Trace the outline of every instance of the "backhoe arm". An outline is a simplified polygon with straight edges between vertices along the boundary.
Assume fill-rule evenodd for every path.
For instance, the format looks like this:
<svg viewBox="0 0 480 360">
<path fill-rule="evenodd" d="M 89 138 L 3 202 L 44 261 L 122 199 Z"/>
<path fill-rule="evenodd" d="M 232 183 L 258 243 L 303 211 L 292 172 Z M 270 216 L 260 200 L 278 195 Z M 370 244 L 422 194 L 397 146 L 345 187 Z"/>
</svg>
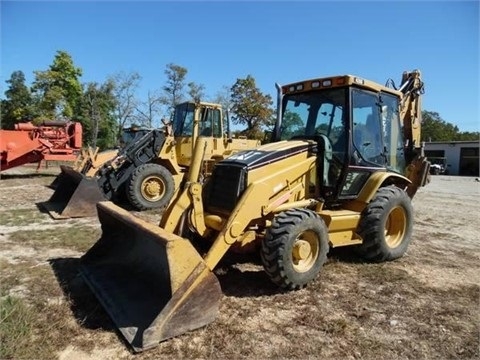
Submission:
<svg viewBox="0 0 480 360">
<path fill-rule="evenodd" d="M 402 76 L 402 83 L 399 90 L 404 94 L 400 104 L 400 118 L 403 124 L 404 132 L 404 137 L 407 143 L 406 145 L 409 151 L 415 152 L 415 148 L 421 148 L 421 124 L 422 120 L 421 105 L 421 96 L 424 92 L 424 85 L 421 79 L 421 73 L 417 70 L 410 72 L 404 72 Z"/>
<path fill-rule="evenodd" d="M 429 170 L 430 164 L 424 155 L 424 149 L 421 140 L 421 128 L 422 118 L 421 97 L 424 92 L 424 85 L 421 79 L 421 74 L 419 70 L 415 70 L 410 72 L 404 72 L 402 76 L 402 83 L 399 89 L 403 95 L 400 104 L 400 117 L 403 127 L 405 142 L 405 155 L 407 163 L 407 171 L 406 175 L 412 183 L 407 186 L 407 192 L 412 199 L 419 187 L 424 186 L 429 182 Z"/>
</svg>

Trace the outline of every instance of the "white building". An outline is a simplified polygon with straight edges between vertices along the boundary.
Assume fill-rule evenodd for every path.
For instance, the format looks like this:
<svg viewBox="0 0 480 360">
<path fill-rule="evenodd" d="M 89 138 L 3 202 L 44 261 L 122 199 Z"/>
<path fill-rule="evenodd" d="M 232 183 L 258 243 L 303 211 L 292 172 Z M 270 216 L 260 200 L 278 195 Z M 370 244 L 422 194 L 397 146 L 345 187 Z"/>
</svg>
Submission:
<svg viewBox="0 0 480 360">
<path fill-rule="evenodd" d="M 480 140 L 478 141 L 457 141 L 435 142 L 425 142 L 425 154 L 432 163 L 442 163 L 446 169 L 446 173 L 452 175 L 475 176 L 480 176 L 479 169 L 479 156 Z"/>
</svg>

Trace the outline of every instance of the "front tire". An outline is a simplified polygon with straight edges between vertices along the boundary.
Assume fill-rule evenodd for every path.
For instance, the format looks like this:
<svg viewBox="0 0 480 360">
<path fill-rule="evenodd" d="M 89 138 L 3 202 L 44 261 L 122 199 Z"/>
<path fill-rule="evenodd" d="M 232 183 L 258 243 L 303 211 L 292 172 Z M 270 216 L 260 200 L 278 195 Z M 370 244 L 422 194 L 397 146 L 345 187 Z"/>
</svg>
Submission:
<svg viewBox="0 0 480 360">
<path fill-rule="evenodd" d="M 357 248 L 357 252 L 366 260 L 374 262 L 390 261 L 402 257 L 405 253 L 411 240 L 412 229 L 413 225 L 413 211 L 410 198 L 403 190 L 394 186 L 380 188 L 375 196 L 367 206 L 363 212 L 357 231 L 359 235 L 363 238 L 363 243 Z"/>
<path fill-rule="evenodd" d="M 165 167 L 157 164 L 145 164 L 138 167 L 133 173 L 127 185 L 126 190 L 127 197 L 130 204 L 138 210 L 145 210 L 165 207 L 168 205 L 174 193 L 175 187 L 172 175 Z"/>
<path fill-rule="evenodd" d="M 281 213 L 275 217 L 262 242 L 261 257 L 265 271 L 274 283 L 282 288 L 290 290 L 300 289 L 305 286 L 317 276 L 326 260 L 329 248 L 327 228 L 323 220 L 318 214 L 306 209 L 293 209 Z"/>
</svg>

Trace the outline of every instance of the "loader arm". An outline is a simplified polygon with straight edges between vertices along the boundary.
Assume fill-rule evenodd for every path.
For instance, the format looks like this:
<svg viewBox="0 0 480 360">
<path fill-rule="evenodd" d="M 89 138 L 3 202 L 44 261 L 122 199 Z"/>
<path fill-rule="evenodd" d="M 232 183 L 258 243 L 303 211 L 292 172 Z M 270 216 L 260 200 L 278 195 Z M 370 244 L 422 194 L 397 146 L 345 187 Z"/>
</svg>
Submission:
<svg viewBox="0 0 480 360">
<path fill-rule="evenodd" d="M 244 236 L 248 236 L 247 227 L 254 219 L 259 219 L 275 212 L 276 208 L 282 206 L 283 210 L 296 207 L 301 201 L 303 206 L 317 204 L 312 200 L 306 200 L 305 186 L 303 184 L 305 177 L 316 167 L 316 157 L 309 155 L 305 152 L 285 160 L 279 170 L 274 172 L 267 172 L 259 171 L 258 179 L 251 182 L 240 197 L 233 210 L 226 217 L 204 210 L 205 201 L 202 194 L 202 185 L 196 181 L 200 170 L 192 166 L 187 184 L 180 196 L 172 203 L 163 216 L 160 225 L 165 231 L 182 235 L 187 222 L 193 227 L 198 234 L 204 237 L 213 232 L 218 232 L 213 243 L 204 260 L 208 268 L 213 270 L 229 248 L 236 242 L 242 242 Z M 200 164 L 207 139 L 200 137 L 197 141 L 192 164 Z M 309 147 L 308 142 L 298 142 L 305 149 Z"/>
<path fill-rule="evenodd" d="M 138 140 L 129 144 L 119 152 L 118 156 L 111 161 L 107 162 L 98 172 L 98 184 L 106 198 L 111 199 L 117 191 L 129 178 L 135 169 L 141 165 L 149 162 L 159 154 L 164 144 L 166 139 L 163 131 L 157 130 L 153 130 Z"/>
</svg>

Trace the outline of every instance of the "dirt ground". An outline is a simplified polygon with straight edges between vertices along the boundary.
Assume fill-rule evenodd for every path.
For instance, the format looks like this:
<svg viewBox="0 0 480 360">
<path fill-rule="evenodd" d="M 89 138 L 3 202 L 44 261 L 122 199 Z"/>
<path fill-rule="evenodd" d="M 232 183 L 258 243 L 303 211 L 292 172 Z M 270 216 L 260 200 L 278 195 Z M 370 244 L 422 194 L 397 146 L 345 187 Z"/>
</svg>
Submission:
<svg viewBox="0 0 480 360">
<path fill-rule="evenodd" d="M 415 213 L 414 233 L 407 255 L 396 261 L 378 264 L 364 263 L 342 251 L 332 251 L 318 279 L 305 289 L 293 292 L 280 292 L 269 280 L 256 258 L 250 263 L 237 264 L 224 261 L 215 270 L 224 294 L 217 319 L 210 325 L 164 342 L 154 349 L 135 355 L 116 333 L 115 327 L 77 273 L 78 259 L 99 237 L 101 230 L 97 218 L 54 220 L 37 205 L 49 198 L 54 191 L 47 187 L 59 170 L 54 167 L 36 173 L 33 166 L 24 166 L 2 173 L 0 181 L 0 286 L 2 299 L 1 346 L 0 358 L 112 359 L 206 358 L 219 359 L 313 358 L 372 359 L 478 359 L 480 340 L 480 239 L 480 182 L 471 177 L 433 176 L 430 184 L 418 192 L 413 202 Z M 154 213 L 135 214 L 157 224 L 160 216 Z M 8 318 L 15 315 L 17 320 L 9 323 Z"/>
</svg>

